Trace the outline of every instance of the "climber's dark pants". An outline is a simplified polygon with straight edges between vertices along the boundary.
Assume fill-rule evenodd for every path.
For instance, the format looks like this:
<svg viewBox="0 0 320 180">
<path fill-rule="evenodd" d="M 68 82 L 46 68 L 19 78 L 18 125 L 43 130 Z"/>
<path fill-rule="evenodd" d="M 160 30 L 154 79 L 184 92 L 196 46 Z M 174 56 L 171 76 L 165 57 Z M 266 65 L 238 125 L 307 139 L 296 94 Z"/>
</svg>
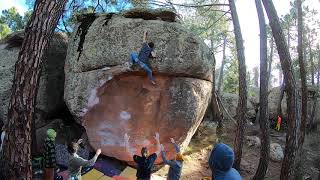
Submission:
<svg viewBox="0 0 320 180">
<path fill-rule="evenodd" d="M 133 64 L 138 63 L 140 67 L 146 71 L 148 76 L 150 80 L 154 81 L 155 80 L 152 74 L 152 71 L 147 64 L 144 63 L 138 59 L 138 54 L 136 52 L 132 52 L 130 55 L 130 62 Z"/>
</svg>

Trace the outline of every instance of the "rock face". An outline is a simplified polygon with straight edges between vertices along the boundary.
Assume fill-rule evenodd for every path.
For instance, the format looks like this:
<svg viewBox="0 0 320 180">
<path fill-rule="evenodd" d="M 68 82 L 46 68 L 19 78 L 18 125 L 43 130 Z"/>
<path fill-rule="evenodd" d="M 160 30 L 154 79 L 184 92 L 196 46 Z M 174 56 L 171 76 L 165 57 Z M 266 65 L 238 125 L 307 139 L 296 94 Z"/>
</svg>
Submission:
<svg viewBox="0 0 320 180">
<path fill-rule="evenodd" d="M 221 98 L 223 104 L 228 111 L 230 115 L 234 118 L 236 115 L 236 111 L 238 103 L 238 98 L 240 97 L 236 94 L 226 93 L 222 93 Z M 252 103 L 252 101 L 248 100 L 247 103 L 247 116 L 250 120 L 251 119 L 255 118 L 256 114 L 255 108 L 254 107 Z M 229 117 L 225 115 L 225 118 L 227 118 Z"/>
<path fill-rule="evenodd" d="M 67 48 L 67 38 L 65 34 L 55 33 L 50 44 L 48 52 L 47 57 L 44 61 L 40 79 L 36 105 L 36 112 L 37 120 L 42 120 L 46 118 L 50 113 L 54 113 L 63 103 L 64 75 L 64 67 L 65 59 Z M 0 42 L 0 77 L 1 81 L 0 86 L 0 121 L 6 122 L 7 118 L 8 105 L 10 100 L 12 83 L 14 75 L 14 67 L 17 60 L 21 44 L 23 40 L 24 36 L 23 32 L 19 32 L 11 35 L 5 39 Z M 41 123 L 37 122 L 36 124 L 41 126 Z"/>
<path fill-rule="evenodd" d="M 259 137 L 255 136 L 246 136 L 245 138 L 247 145 L 251 147 L 251 146 L 260 147 L 261 145 L 261 141 Z"/>
<path fill-rule="evenodd" d="M 271 143 L 270 146 L 270 156 L 271 160 L 278 162 L 282 161 L 282 160 L 284 157 L 284 153 L 282 148 L 280 144 L 276 143 Z"/>
<path fill-rule="evenodd" d="M 161 142 L 165 147 L 169 159 L 174 158 L 174 148 L 170 142 L 170 137 L 174 137 L 183 149 L 187 146 L 192 136 L 195 132 L 203 117 L 211 94 L 213 67 L 214 63 L 207 47 L 201 40 L 184 29 L 179 23 L 156 20 L 145 20 L 141 18 L 126 18 L 120 15 L 102 15 L 95 17 L 91 15 L 77 25 L 77 30 L 73 34 L 68 48 L 67 63 L 65 67 L 66 79 L 64 96 L 66 103 L 77 122 L 85 127 L 90 144 L 96 149 L 101 147 L 103 154 L 132 163 L 132 158 L 125 152 L 123 136 L 126 132 L 131 137 L 129 143 L 135 153 L 140 154 L 141 147 L 145 146 L 149 148 L 151 153 L 156 150 L 154 137 L 155 132 L 159 132 Z M 144 72 L 137 68 L 130 70 L 124 64 L 128 61 L 130 52 L 141 46 L 144 29 L 149 31 L 149 41 L 154 42 L 157 58 L 151 59 L 150 63 L 155 75 L 157 85 L 152 85 Z M 156 162 L 160 162 L 160 157 Z"/>
<path fill-rule="evenodd" d="M 280 87 L 276 87 L 272 89 L 271 88 L 268 98 L 269 119 L 276 120 L 278 115 L 277 113 L 278 104 L 280 97 Z M 309 97 L 308 100 L 308 117 L 310 117 L 312 112 L 313 106 L 313 101 L 311 94 L 316 92 L 317 91 L 317 87 L 313 86 L 308 86 Z M 283 115 L 286 115 L 287 113 L 286 93 L 285 95 L 284 93 L 284 97 L 281 103 L 281 106 Z M 315 115 L 316 121 L 319 121 L 320 119 L 320 108 L 316 108 Z M 318 99 L 317 102 L 317 107 L 319 107 L 320 105 L 320 99 Z M 298 89 L 300 88 L 299 86 Z"/>
</svg>

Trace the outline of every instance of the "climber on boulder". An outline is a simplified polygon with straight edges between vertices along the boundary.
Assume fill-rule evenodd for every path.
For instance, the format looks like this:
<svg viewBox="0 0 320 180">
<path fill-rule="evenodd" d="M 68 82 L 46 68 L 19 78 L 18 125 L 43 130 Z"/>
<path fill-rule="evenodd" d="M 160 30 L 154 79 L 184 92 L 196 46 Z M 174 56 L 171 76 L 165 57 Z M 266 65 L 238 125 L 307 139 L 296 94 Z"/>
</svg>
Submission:
<svg viewBox="0 0 320 180">
<path fill-rule="evenodd" d="M 143 43 L 139 53 L 135 52 L 130 53 L 130 64 L 132 64 L 132 65 L 136 63 L 143 69 L 146 71 L 148 76 L 151 81 L 151 83 L 155 85 L 155 80 L 152 74 L 152 71 L 149 64 L 149 57 L 156 57 L 156 54 L 154 50 L 153 51 L 154 45 L 154 43 L 152 42 L 148 42 L 147 44 L 147 39 L 148 33 L 146 30 L 144 33 L 143 39 Z"/>
<path fill-rule="evenodd" d="M 129 136 L 126 134 L 125 133 L 124 139 L 126 151 L 128 152 L 136 163 L 137 165 L 137 172 L 136 174 L 137 180 L 150 180 L 151 176 L 151 171 L 154 165 L 155 160 L 156 160 L 158 155 L 160 152 L 160 146 L 159 133 L 156 133 L 156 136 L 154 137 L 157 142 L 157 151 L 154 153 L 150 155 L 149 154 L 147 147 L 143 147 L 141 150 L 141 156 L 136 155 L 133 153 L 135 152 L 130 149 L 129 142 L 130 136 Z"/>
</svg>

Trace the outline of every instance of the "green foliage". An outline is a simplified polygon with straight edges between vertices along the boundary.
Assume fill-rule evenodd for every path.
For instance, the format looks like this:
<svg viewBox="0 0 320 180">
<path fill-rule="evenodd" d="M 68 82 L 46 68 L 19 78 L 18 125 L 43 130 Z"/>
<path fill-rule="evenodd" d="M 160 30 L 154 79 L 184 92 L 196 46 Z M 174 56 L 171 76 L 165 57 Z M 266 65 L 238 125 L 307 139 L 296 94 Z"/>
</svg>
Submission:
<svg viewBox="0 0 320 180">
<path fill-rule="evenodd" d="M 214 52 L 218 50 L 217 46 L 221 45 L 221 40 L 222 42 L 224 37 L 227 33 L 229 28 L 229 24 L 227 14 L 227 10 L 226 12 L 219 7 L 210 6 L 208 7 L 198 7 L 193 10 L 188 9 L 188 16 L 184 17 L 183 21 L 186 28 L 198 35 L 204 39 L 211 40 L 212 42 Z M 197 5 L 206 4 L 219 3 L 219 0 L 193 0 L 192 3 Z"/>
<path fill-rule="evenodd" d="M 8 35 L 11 31 L 9 27 L 5 24 L 1 22 L 0 23 L 0 39 L 2 39 Z"/>
<path fill-rule="evenodd" d="M 224 92 L 233 93 L 238 93 L 239 87 L 238 66 L 238 61 L 235 59 L 228 59 L 226 66 L 227 66 L 225 71 L 224 80 L 223 90 Z"/>
<path fill-rule="evenodd" d="M 2 14 L 0 18 L 0 21 L 6 24 L 12 31 L 16 31 L 22 29 L 23 29 L 24 26 L 23 17 L 20 15 L 15 7 L 13 7 L 2 11 Z"/>
<path fill-rule="evenodd" d="M 28 11 L 22 16 L 20 15 L 15 7 L 13 7 L 2 11 L 2 13 L 0 17 L 0 39 L 4 38 L 7 35 L 12 32 L 13 32 L 24 29 L 24 28 L 26 25 L 31 16 L 32 12 L 33 11 Z"/>
</svg>

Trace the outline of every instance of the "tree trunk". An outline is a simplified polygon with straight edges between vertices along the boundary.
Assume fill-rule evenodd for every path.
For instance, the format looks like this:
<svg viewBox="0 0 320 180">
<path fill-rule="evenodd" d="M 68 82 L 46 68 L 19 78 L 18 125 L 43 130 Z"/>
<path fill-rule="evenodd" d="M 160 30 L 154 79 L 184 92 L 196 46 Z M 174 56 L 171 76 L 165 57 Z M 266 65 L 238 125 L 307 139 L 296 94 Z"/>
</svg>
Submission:
<svg viewBox="0 0 320 180">
<path fill-rule="evenodd" d="M 253 79 L 254 83 L 254 87 L 259 87 L 259 72 L 258 67 L 254 67 L 253 70 L 253 75 L 254 75 Z"/>
<path fill-rule="evenodd" d="M 291 46 L 290 41 L 290 25 L 288 26 L 287 35 L 287 39 L 288 49 L 290 53 L 290 44 Z"/>
<path fill-rule="evenodd" d="M 260 118 L 259 122 L 261 131 L 262 132 L 261 137 L 260 157 L 259 164 L 253 179 L 256 180 L 263 180 L 267 171 L 268 167 L 270 148 L 269 126 L 268 109 L 268 71 L 267 66 L 268 68 L 267 53 L 267 36 L 265 19 L 261 2 L 261 0 L 255 0 L 256 7 L 258 15 L 259 20 L 260 34 L 260 100 L 259 98 L 260 106 L 259 112 L 260 114 Z"/>
<path fill-rule="evenodd" d="M 311 84 L 314 85 L 315 85 L 315 66 L 313 58 L 313 55 L 311 47 L 310 36 L 308 42 L 309 53 L 311 65 Z"/>
<path fill-rule="evenodd" d="M 224 36 L 223 49 L 223 54 L 222 61 L 220 69 L 218 84 L 218 88 L 217 93 L 219 95 L 221 95 L 221 91 L 223 84 L 223 73 L 225 64 L 225 60 L 226 56 L 225 54 L 227 39 L 226 33 Z"/>
<path fill-rule="evenodd" d="M 11 99 L 10 101 L 8 114 L 7 135 L 4 143 L 3 158 L 3 165 L 1 171 L 6 179 L 32 179 L 31 152 L 31 126 L 34 115 L 36 97 L 41 68 L 42 60 L 60 16 L 62 13 L 67 0 L 37 0 L 35 3 L 34 10 L 31 19 L 25 29 L 25 36 L 19 53 L 18 60 L 15 66 L 15 73 L 13 82 Z"/>
<path fill-rule="evenodd" d="M 274 44 L 273 39 L 273 37 L 271 37 L 270 42 L 270 54 L 269 58 L 268 71 L 268 87 L 269 85 L 268 89 L 270 89 L 272 85 L 271 86 L 271 82 L 272 84 L 271 79 L 272 65 L 273 61 L 273 55 L 274 47 L 273 42 Z"/>
<path fill-rule="evenodd" d="M 300 135 L 298 145 L 300 149 L 303 145 L 305 133 L 305 129 L 307 118 L 307 107 L 308 93 L 306 83 L 306 74 L 303 56 L 303 34 L 302 36 L 303 30 L 303 24 L 302 13 L 301 0 L 297 0 L 298 16 L 298 57 L 300 70 L 301 84 L 301 120 Z"/>
<path fill-rule="evenodd" d="M 317 46 L 318 60 L 317 76 L 317 86 L 319 90 L 320 84 L 320 50 L 319 43 Z"/>
<path fill-rule="evenodd" d="M 244 140 L 245 122 L 247 106 L 247 94 L 246 73 L 246 69 L 244 51 L 242 35 L 239 22 L 236 8 L 234 0 L 229 0 L 230 9 L 233 22 L 235 38 L 236 39 L 237 55 L 238 60 L 239 82 L 239 98 L 237 108 L 237 126 L 236 135 L 234 143 L 235 159 L 234 167 L 238 170 L 240 170 L 241 159 L 242 155 L 242 149 Z"/>
<path fill-rule="evenodd" d="M 283 73 L 281 69 L 279 69 L 279 75 L 278 73 L 279 81 L 279 85 L 280 87 L 283 83 Z"/>
<path fill-rule="evenodd" d="M 315 93 L 315 96 L 313 102 L 313 106 L 311 114 L 310 122 L 309 127 L 310 130 L 313 130 L 315 127 L 315 116 L 317 108 L 317 101 L 318 93 Z M 318 60 L 317 75 L 317 87 L 319 90 L 320 84 L 320 53 L 319 44 L 317 47 L 318 56 Z"/>
<path fill-rule="evenodd" d="M 291 178 L 294 173 L 295 161 L 294 163 L 297 150 L 298 142 L 298 137 L 297 130 L 300 129 L 300 121 L 298 103 L 298 94 L 293 73 L 291 56 L 290 55 L 288 46 L 285 40 L 285 37 L 281 28 L 276 10 L 273 4 L 272 0 L 263 0 L 264 6 L 269 19 L 269 23 L 271 27 L 272 31 L 277 47 L 282 69 L 284 74 L 284 78 L 287 97 L 287 114 L 288 130 L 286 138 L 286 143 L 284 159 L 283 159 L 280 178 L 282 180 L 287 180 Z"/>
<path fill-rule="evenodd" d="M 282 101 L 284 97 L 285 85 L 286 84 L 282 83 L 280 89 L 280 95 L 277 108 L 277 115 L 281 117 L 282 118 L 283 118 L 282 107 Z"/>
</svg>

